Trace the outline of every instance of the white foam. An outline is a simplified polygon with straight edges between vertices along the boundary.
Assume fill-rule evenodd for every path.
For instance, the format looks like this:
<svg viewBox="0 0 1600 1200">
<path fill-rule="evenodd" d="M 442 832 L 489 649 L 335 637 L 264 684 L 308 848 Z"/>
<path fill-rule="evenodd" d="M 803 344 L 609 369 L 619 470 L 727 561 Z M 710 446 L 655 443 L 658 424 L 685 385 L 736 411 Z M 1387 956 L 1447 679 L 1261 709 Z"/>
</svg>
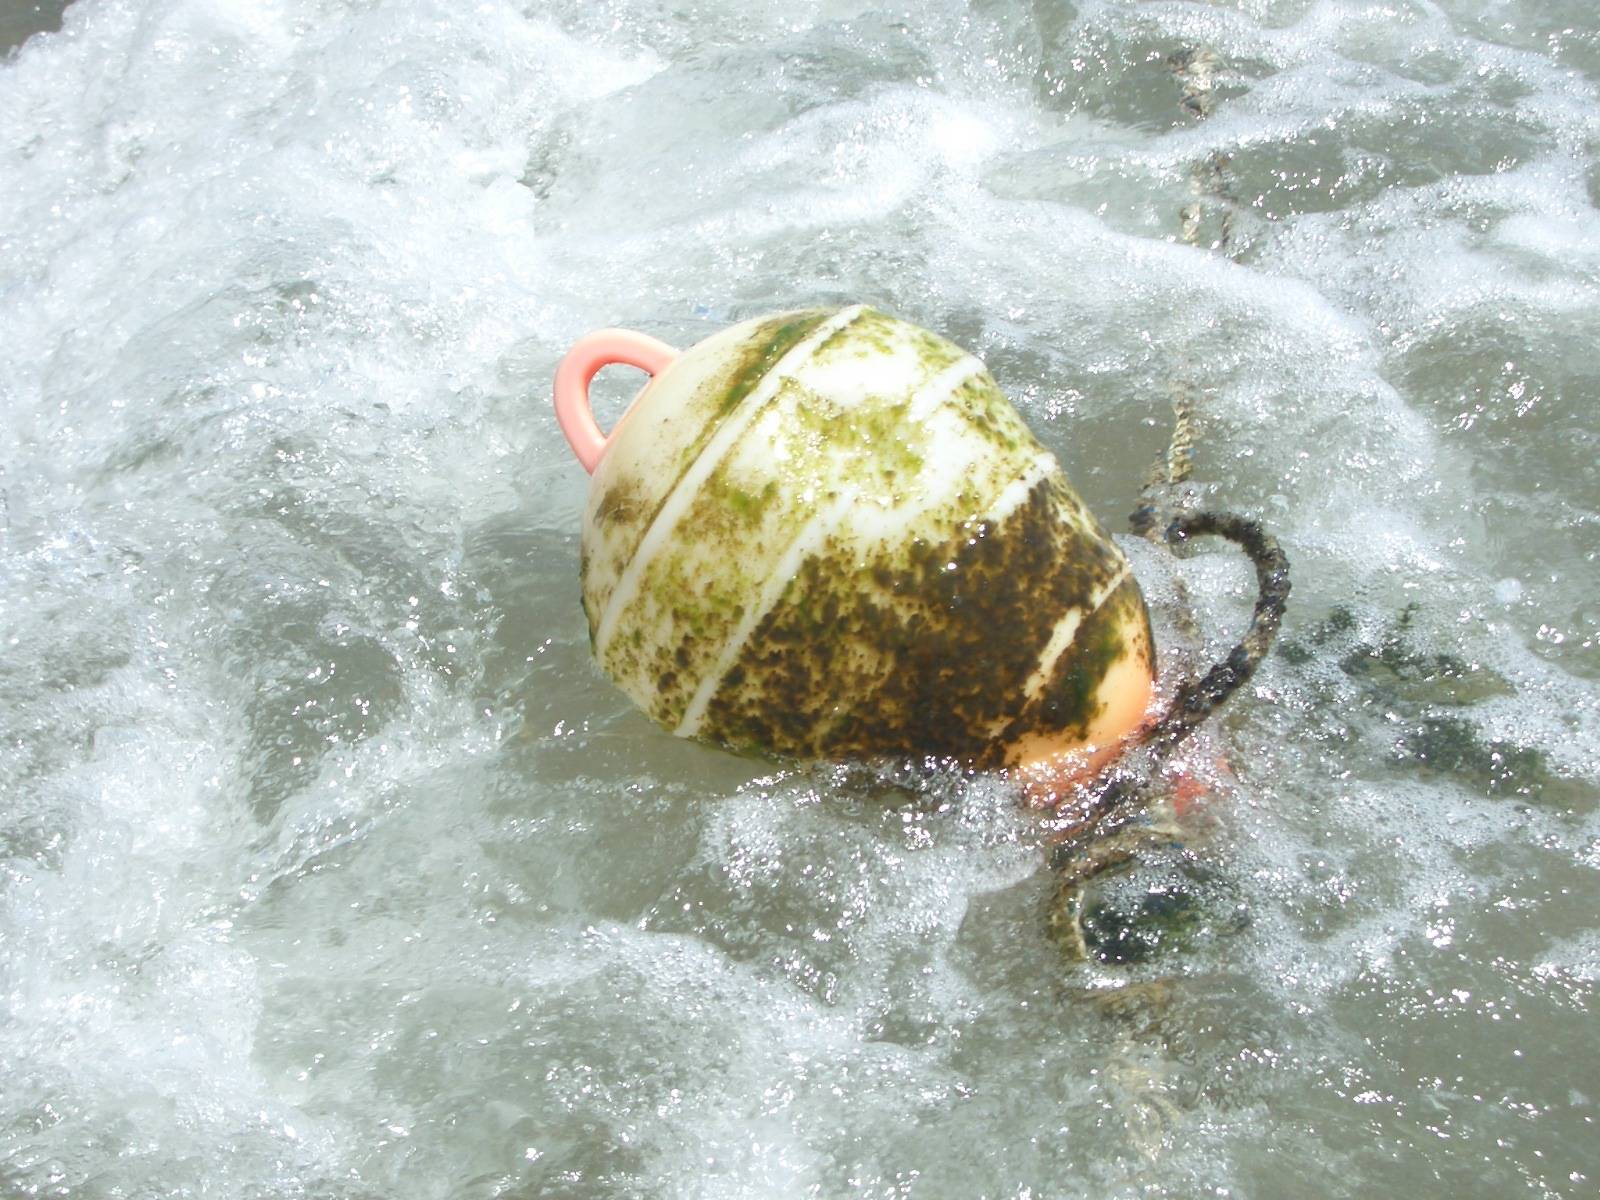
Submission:
<svg viewBox="0 0 1600 1200">
<path fill-rule="evenodd" d="M 0 63 L 0 1101 L 0 1190 L 239 1195 L 647 1194 L 702 1195 L 1261 1194 L 1287 1171 L 1412 1192 L 1476 1163 L 1462 1195 L 1570 1191 L 1591 1134 L 1600 701 L 1594 597 L 1597 32 L 1572 5 L 1557 22 L 1538 4 L 940 4 L 895 16 L 861 4 L 485 4 L 75 0 L 62 27 Z M 933 766 L 807 771 L 733 757 L 656 731 L 593 669 L 577 598 L 577 520 L 584 486 L 548 411 L 549 373 L 573 336 L 612 323 L 672 334 L 800 305 L 858 301 L 922 321 L 979 352 L 1108 527 L 1121 530 L 1180 383 L 1200 400 L 1199 497 L 1264 517 L 1293 558 L 1292 659 L 1276 655 L 1180 761 L 1219 787 L 1207 899 L 1247 906 L 1251 925 L 1139 968 L 1063 965 L 1044 928 L 1043 823 L 1000 781 Z M 1166 688 L 1223 654 L 1249 613 L 1251 573 L 1219 545 L 1182 559 L 1126 542 L 1153 602 Z M 1170 55 L 1204 45 L 1219 54 L 1209 119 L 1184 114 Z M 1175 1098 L 1172 1135 L 1147 1156 L 1130 1133 Z M 1184 644 L 1181 581 L 1199 630 Z"/>
</svg>

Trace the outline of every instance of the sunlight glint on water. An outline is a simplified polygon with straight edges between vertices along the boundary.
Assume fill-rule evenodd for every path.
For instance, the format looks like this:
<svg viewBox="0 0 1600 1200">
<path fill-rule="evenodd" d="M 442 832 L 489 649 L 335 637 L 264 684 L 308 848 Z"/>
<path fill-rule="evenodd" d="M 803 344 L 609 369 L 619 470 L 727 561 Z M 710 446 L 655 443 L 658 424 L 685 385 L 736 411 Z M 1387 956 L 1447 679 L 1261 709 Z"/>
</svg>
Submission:
<svg viewBox="0 0 1600 1200">
<path fill-rule="evenodd" d="M 22 1196 L 1150 1196 L 1591 1196 L 1596 1186 L 1600 854 L 1600 436 L 1592 413 L 1600 381 L 1600 23 L 1587 2 L 1243 3 L 706 4 L 80 0 L 0 66 L 0 1103 L 0 1192 Z M 978 350 L 1107 525 L 1121 531 L 1183 387 L 1205 414 L 1196 474 L 1215 503 L 1264 518 L 1292 554 L 1296 594 L 1280 651 L 1185 762 L 1215 786 L 1204 835 L 1098 887 L 1085 910 L 1103 962 L 1069 964 L 1046 927 L 1045 828 L 1002 781 L 914 769 L 793 768 L 680 743 L 649 725 L 592 667 L 577 595 L 577 536 L 586 480 L 562 444 L 546 400 L 553 366 L 574 336 L 623 323 L 682 344 L 762 310 L 852 299 L 871 301 Z M 1213 547 L 1181 560 L 1129 541 L 1174 674 L 1223 648 L 1250 603 L 1245 566 Z M 1208 644 L 1183 644 L 1179 578 Z M 635 381 L 602 379 L 613 416 Z"/>
</svg>

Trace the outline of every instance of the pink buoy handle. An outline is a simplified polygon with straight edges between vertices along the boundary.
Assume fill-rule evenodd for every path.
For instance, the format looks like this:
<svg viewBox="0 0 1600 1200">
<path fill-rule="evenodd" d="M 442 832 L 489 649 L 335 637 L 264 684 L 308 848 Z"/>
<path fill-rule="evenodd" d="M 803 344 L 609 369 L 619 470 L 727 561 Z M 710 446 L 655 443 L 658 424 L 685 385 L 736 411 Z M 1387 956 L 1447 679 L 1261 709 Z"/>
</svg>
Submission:
<svg viewBox="0 0 1600 1200">
<path fill-rule="evenodd" d="M 585 335 L 574 344 L 559 364 L 554 379 L 554 404 L 559 425 L 580 462 L 589 473 L 593 473 L 605 450 L 608 438 L 600 429 L 591 410 L 588 389 L 593 377 L 606 365 L 623 364 L 640 368 L 655 377 L 679 356 L 675 348 L 647 335 L 623 329 L 605 329 Z"/>
</svg>

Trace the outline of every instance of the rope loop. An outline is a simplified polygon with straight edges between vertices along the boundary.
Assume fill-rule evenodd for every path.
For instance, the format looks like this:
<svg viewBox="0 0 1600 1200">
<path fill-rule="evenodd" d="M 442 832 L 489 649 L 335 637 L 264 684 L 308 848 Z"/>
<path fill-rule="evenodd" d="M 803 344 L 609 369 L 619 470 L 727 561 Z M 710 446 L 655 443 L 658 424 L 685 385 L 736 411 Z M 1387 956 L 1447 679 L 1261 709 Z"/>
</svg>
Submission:
<svg viewBox="0 0 1600 1200">
<path fill-rule="evenodd" d="M 1248 628 L 1226 657 L 1197 680 L 1188 681 L 1179 687 L 1167 712 L 1142 739 L 1163 760 L 1238 689 L 1249 680 L 1273 643 L 1280 625 L 1291 587 L 1287 554 L 1256 520 L 1226 512 L 1199 511 L 1174 517 L 1163 534 L 1165 541 L 1178 547 L 1194 536 L 1214 535 L 1233 542 L 1248 556 L 1256 570 L 1258 593 Z"/>
<path fill-rule="evenodd" d="M 1281 623 L 1290 590 L 1288 555 L 1258 521 L 1229 512 L 1197 511 L 1171 518 L 1161 538 L 1176 548 L 1199 536 L 1219 536 L 1236 544 L 1252 562 L 1257 576 L 1257 596 L 1248 627 L 1226 656 L 1198 678 L 1180 685 L 1163 715 L 1139 737 L 1134 758 L 1115 773 L 1106 787 L 1094 798 L 1091 817 L 1069 841 L 1057 847 L 1055 861 L 1058 869 L 1083 852 L 1082 847 L 1115 831 L 1142 811 L 1161 764 L 1214 712 L 1251 677 L 1271 647 Z"/>
</svg>

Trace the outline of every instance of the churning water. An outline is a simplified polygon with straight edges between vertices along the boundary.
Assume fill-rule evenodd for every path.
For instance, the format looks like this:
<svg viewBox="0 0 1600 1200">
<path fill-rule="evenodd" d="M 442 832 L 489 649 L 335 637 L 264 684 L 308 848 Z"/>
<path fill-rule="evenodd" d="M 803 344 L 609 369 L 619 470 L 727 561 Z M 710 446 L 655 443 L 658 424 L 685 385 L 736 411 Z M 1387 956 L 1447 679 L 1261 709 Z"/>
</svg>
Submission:
<svg viewBox="0 0 1600 1200">
<path fill-rule="evenodd" d="M 1591 0 L 1252 0 L 1150 3 L 560 0 L 80 0 L 0 68 L 0 1193 L 76 1197 L 1593 1196 L 1600 1185 L 1600 605 L 1600 21 Z M 592 668 L 577 593 L 577 533 L 586 480 L 556 432 L 547 389 L 564 346 L 593 326 L 630 324 L 682 344 L 758 311 L 859 298 L 977 349 L 1108 525 L 1121 530 L 1182 393 L 1204 417 L 1195 473 L 1213 503 L 1263 517 L 1293 555 L 1296 593 L 1279 651 L 1188 757 L 1215 785 L 1192 843 L 1095 883 L 1085 908 L 1091 960 L 1072 963 L 1046 926 L 1048 825 L 1002 780 L 920 768 L 839 771 L 741 759 L 658 732 Z M 1184 581 L 1213 654 L 1248 614 L 1249 572 L 1220 545 L 1177 561 L 1131 540 L 1176 672 L 1184 669 L 1172 579 Z M 607 377 L 610 412 L 638 382 Z"/>
</svg>

